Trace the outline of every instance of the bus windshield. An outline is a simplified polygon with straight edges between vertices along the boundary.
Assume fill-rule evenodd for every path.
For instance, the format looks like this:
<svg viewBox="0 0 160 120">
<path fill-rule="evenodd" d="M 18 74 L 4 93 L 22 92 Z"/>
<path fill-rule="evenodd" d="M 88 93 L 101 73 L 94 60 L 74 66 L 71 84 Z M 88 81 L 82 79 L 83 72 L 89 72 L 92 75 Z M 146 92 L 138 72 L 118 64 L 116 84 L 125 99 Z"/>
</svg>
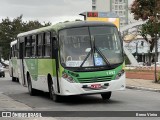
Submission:
<svg viewBox="0 0 160 120">
<path fill-rule="evenodd" d="M 61 30 L 59 33 L 59 37 L 60 53 L 61 64 L 65 67 L 87 67 L 110 66 L 116 64 L 122 63 L 123 61 L 123 57 L 122 46 L 118 32 L 116 27 L 108 26 L 97 26 L 95 27 L 87 27 L 73 28 Z"/>
</svg>

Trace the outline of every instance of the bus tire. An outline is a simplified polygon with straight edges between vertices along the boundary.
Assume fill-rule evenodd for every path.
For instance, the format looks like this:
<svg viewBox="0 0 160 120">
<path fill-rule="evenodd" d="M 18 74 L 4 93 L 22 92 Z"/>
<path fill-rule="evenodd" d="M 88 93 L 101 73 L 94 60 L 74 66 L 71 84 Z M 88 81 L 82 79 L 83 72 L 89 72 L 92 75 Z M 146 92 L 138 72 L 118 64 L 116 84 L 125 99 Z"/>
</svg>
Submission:
<svg viewBox="0 0 160 120">
<path fill-rule="evenodd" d="M 31 75 L 27 75 L 28 88 L 29 94 L 32 96 L 36 95 L 36 90 L 32 88 L 32 84 L 30 76 Z"/>
<path fill-rule="evenodd" d="M 55 102 L 60 102 L 60 96 L 56 94 L 55 93 L 53 85 L 53 82 L 51 78 L 48 80 L 49 93 L 50 97 L 50 99 L 51 99 Z"/>
<path fill-rule="evenodd" d="M 17 78 L 16 81 L 17 82 L 19 83 L 19 78 Z"/>
<path fill-rule="evenodd" d="M 101 96 L 103 100 L 109 100 L 111 96 L 112 92 L 105 92 L 107 93 L 102 93 Z"/>
<path fill-rule="evenodd" d="M 16 82 L 16 78 L 14 77 L 12 77 L 12 82 Z"/>
</svg>

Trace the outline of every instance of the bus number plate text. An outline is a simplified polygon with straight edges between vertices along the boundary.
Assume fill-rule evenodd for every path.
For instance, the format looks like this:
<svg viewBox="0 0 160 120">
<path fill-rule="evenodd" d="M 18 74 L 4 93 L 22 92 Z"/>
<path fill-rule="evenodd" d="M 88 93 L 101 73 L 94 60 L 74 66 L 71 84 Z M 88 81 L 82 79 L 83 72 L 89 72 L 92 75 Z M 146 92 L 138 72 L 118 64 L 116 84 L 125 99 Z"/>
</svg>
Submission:
<svg viewBox="0 0 160 120">
<path fill-rule="evenodd" d="M 89 87 L 94 89 L 101 88 L 101 84 L 93 84 Z"/>
</svg>

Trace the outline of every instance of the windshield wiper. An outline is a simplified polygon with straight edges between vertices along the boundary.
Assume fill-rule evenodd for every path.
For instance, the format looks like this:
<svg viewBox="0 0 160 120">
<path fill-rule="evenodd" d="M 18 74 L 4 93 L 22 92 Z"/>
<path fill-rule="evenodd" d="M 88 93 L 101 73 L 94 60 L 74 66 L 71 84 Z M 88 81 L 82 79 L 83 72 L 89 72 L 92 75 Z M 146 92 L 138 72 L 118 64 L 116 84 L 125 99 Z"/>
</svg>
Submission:
<svg viewBox="0 0 160 120">
<path fill-rule="evenodd" d="M 81 68 L 90 55 L 92 50 L 90 50 L 90 51 L 85 58 L 80 66 L 80 68 Z"/>
<path fill-rule="evenodd" d="M 95 46 L 94 45 L 94 50 L 95 50 L 97 51 L 97 52 L 102 58 L 106 64 L 110 67 L 111 67 L 111 66 L 108 60 L 99 49 Z M 90 55 L 92 53 L 90 52 L 93 51 L 93 50 L 92 50 L 90 50 L 90 51 L 85 58 L 80 66 L 80 68 L 81 68 Z"/>
<path fill-rule="evenodd" d="M 97 52 L 102 58 L 106 64 L 110 67 L 111 67 L 110 62 L 108 60 L 99 49 L 95 46 L 94 47 L 94 48 Z"/>
<path fill-rule="evenodd" d="M 110 67 L 111 67 L 110 62 L 108 60 L 98 48 L 96 47 L 95 43 L 95 39 L 93 39 L 93 44 L 94 54 L 96 49 L 97 52 L 102 58 L 106 64 L 107 65 Z M 95 62 L 95 57 L 94 60 Z M 95 64 L 94 63 L 94 65 L 95 65 Z"/>
</svg>

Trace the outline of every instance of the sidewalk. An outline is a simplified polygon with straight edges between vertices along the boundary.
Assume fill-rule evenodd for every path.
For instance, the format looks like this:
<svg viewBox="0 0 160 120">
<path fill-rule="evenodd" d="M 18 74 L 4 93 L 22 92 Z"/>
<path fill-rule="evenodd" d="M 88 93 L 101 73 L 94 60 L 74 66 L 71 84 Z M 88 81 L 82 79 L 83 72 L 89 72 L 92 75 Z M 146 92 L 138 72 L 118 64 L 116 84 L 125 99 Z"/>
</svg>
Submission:
<svg viewBox="0 0 160 120">
<path fill-rule="evenodd" d="M 4 95 L 1 91 L 0 93 L 0 109 L 1 113 L 3 111 L 9 112 L 10 111 L 32 111 L 34 110 L 30 107 L 20 102 L 14 100 L 6 95 Z M 0 118 L 0 119 L 7 120 L 58 120 L 52 117 L 36 117 L 34 118 L 30 117 L 32 118 L 14 117 L 16 118 L 12 117 L 14 118 L 8 117 L 2 117 L 4 118 Z"/>
<path fill-rule="evenodd" d="M 160 92 L 160 84 L 156 83 L 154 83 L 154 80 L 150 80 L 138 79 L 134 79 L 126 78 L 126 88 L 132 89 L 145 90 L 149 91 Z"/>
<path fill-rule="evenodd" d="M 11 110 L 9 111 L 14 110 L 32 110 L 32 108 L 24 104 L 14 100 L 6 95 L 4 95 L 1 91 L 0 94 L 0 111 L 7 111 Z"/>
</svg>

